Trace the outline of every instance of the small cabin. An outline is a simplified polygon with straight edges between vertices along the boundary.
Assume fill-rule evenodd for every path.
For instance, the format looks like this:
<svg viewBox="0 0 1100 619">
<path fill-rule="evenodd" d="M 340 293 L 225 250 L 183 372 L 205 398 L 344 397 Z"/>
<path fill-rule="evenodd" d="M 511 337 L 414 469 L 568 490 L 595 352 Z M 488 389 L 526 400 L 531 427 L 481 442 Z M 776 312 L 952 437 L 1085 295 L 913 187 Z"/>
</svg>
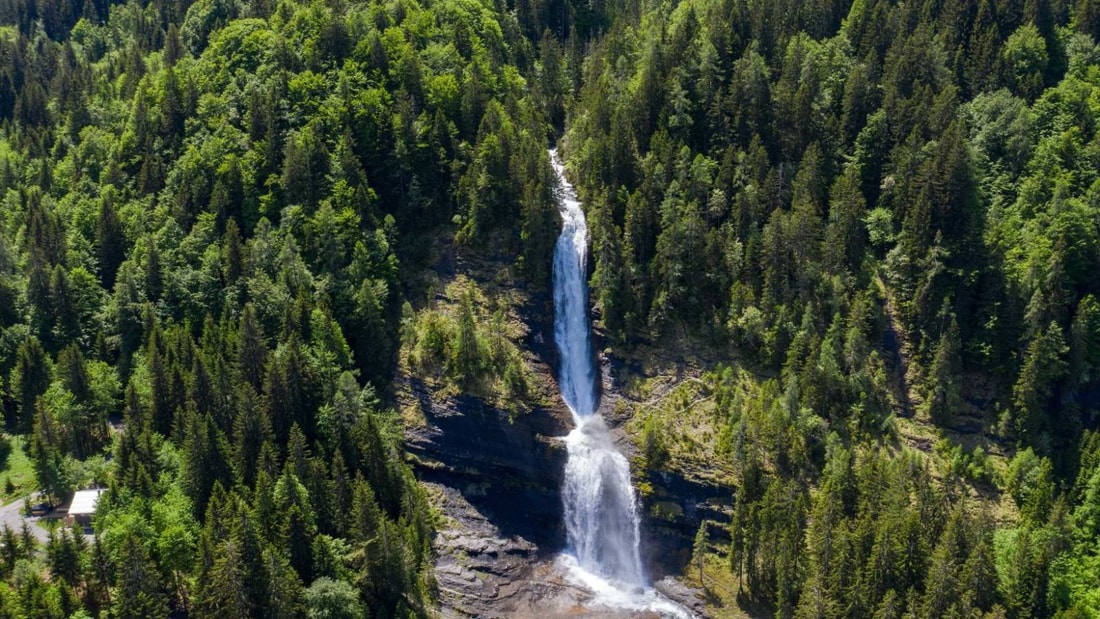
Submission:
<svg viewBox="0 0 1100 619">
<path fill-rule="evenodd" d="M 91 523 L 91 519 L 95 512 L 100 495 L 104 492 L 104 489 L 89 489 L 75 492 L 67 512 L 67 520 L 69 524 L 78 524 L 88 527 Z"/>
</svg>

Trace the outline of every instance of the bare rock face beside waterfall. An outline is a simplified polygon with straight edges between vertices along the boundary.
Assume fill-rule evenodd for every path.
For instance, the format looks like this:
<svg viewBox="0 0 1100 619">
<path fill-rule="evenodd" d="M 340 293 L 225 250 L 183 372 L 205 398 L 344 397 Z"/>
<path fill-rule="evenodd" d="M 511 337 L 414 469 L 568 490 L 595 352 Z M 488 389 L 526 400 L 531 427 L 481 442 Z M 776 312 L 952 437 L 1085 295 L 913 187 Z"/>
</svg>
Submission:
<svg viewBox="0 0 1100 619">
<path fill-rule="evenodd" d="M 409 381 L 408 393 L 417 399 L 424 416 L 424 424 L 405 428 L 405 443 L 420 479 L 454 488 L 507 538 L 522 538 L 541 548 L 558 549 L 563 545 L 560 491 L 565 459 L 564 447 L 558 438 L 569 432 L 558 411 L 541 407 L 518 417 L 471 396 L 436 398 L 429 387 L 420 381 Z"/>
<path fill-rule="evenodd" d="M 591 594 L 570 581 L 554 561 L 565 545 L 561 490 L 567 455 L 562 439 L 573 426 L 567 409 L 539 408 L 517 417 L 473 397 L 445 397 L 420 381 L 402 379 L 400 400 L 415 399 L 424 412 L 421 423 L 405 425 L 405 446 L 416 472 L 441 516 L 435 541 L 437 586 L 443 617 L 594 617 L 614 619 L 656 617 L 660 615 L 590 607 Z M 690 516 L 668 520 L 647 515 L 643 519 L 643 554 L 650 574 L 657 579 L 680 572 L 686 560 L 679 552 L 686 539 L 688 553 L 696 524 Z M 692 591 L 672 581 L 655 583 L 662 592 L 702 617 L 707 616 Z M 672 483 L 661 498 L 672 503 L 694 504 L 700 492 L 694 483 Z M 624 448 L 630 443 L 621 426 L 612 430 Z M 553 387 L 553 377 L 548 374 L 539 377 Z M 683 498 L 670 493 L 677 491 L 685 492 Z"/>
<path fill-rule="evenodd" d="M 565 544 L 560 491 L 565 468 L 566 448 L 561 439 L 573 428 L 570 413 L 556 396 L 557 386 L 552 369 L 556 364 L 548 297 L 532 297 L 509 274 L 502 261 L 446 256 L 440 262 L 433 300 L 418 312 L 455 313 L 465 293 L 474 288 L 478 328 L 485 330 L 486 316 L 503 313 L 505 335 L 522 360 L 527 385 L 520 397 L 501 398 L 494 375 L 484 376 L 482 394 L 457 386 L 444 369 L 436 372 L 410 367 L 414 346 L 403 347 L 401 368 L 395 382 L 395 401 L 401 413 L 406 456 L 440 515 L 433 544 L 436 555 L 435 577 L 443 617 L 528 617 L 532 608 L 543 608 L 552 597 L 564 612 L 572 607 L 577 591 L 544 573 Z"/>
<path fill-rule="evenodd" d="M 405 429 L 406 450 L 412 457 L 418 478 L 424 483 L 442 516 L 434 544 L 437 556 L 436 575 L 443 616 L 517 616 L 553 590 L 551 583 L 539 588 L 535 567 L 548 561 L 564 544 L 560 490 L 566 451 L 555 437 L 568 432 L 554 411 L 541 409 L 511 420 L 507 413 L 468 396 L 437 401 L 424 384 L 413 384 L 409 392 L 422 399 L 426 424 Z"/>
</svg>

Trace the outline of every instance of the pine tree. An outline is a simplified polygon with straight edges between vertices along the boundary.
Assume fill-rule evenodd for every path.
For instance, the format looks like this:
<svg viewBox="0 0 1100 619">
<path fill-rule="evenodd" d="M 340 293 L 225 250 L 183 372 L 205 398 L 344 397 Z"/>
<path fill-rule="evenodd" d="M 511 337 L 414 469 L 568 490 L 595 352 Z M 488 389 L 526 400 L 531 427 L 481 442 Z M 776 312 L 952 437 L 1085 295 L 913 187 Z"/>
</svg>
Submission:
<svg viewBox="0 0 1100 619">
<path fill-rule="evenodd" d="M 388 374 L 394 348 L 391 327 L 387 319 L 387 305 L 389 301 L 389 287 L 380 280 L 364 279 L 357 290 L 354 301 L 355 305 L 352 319 L 345 332 L 352 338 L 355 359 L 362 372 L 362 378 L 378 385 L 384 384 L 388 379 Z M 356 253 L 360 253 L 361 244 L 356 246 Z"/>
<path fill-rule="evenodd" d="M 96 227 L 96 243 L 98 255 L 100 280 L 104 288 L 108 290 L 113 289 L 116 275 L 119 267 L 125 259 L 127 249 L 125 236 L 119 219 L 111 200 L 104 200 L 100 207 Z"/>
<path fill-rule="evenodd" d="M 863 220 L 865 216 L 866 204 L 861 188 L 860 166 L 850 164 L 837 179 L 832 188 L 829 203 L 829 219 L 825 234 L 823 253 L 827 262 L 838 272 L 845 268 L 850 272 L 855 273 L 859 271 L 866 245 L 866 234 L 864 230 Z"/>
<path fill-rule="evenodd" d="M 698 528 L 693 545 L 693 554 L 694 562 L 698 571 L 700 584 L 706 591 L 707 587 L 704 578 L 704 569 L 708 543 L 708 533 L 707 531 L 708 521 L 703 520 Z"/>
<path fill-rule="evenodd" d="M 165 359 L 159 350 L 159 340 L 154 335 L 146 349 L 149 370 L 152 408 L 151 412 L 152 430 L 166 437 L 170 434 L 174 423 L 175 407 L 168 367 Z"/>
<path fill-rule="evenodd" d="M 296 334 L 290 343 L 268 364 L 264 385 L 265 398 L 268 414 L 277 443 L 285 444 L 293 424 L 298 423 L 309 435 L 312 431 L 313 422 L 306 391 L 309 387 L 306 383 L 305 364 Z"/>
<path fill-rule="evenodd" d="M 3 530 L 1 538 L 4 545 L 0 549 L 0 555 L 3 561 L 3 572 L 5 576 L 11 575 L 15 568 L 16 563 L 22 555 L 19 540 L 14 530 L 6 523 L 3 526 Z"/>
<path fill-rule="evenodd" d="M 519 265 L 524 275 L 538 288 L 545 288 L 549 283 L 554 244 L 557 237 L 555 188 L 556 180 L 550 167 L 547 163 L 542 149 L 525 148 L 519 167 L 524 170 L 524 175 L 532 179 L 527 184 L 523 191 L 520 208 L 520 219 L 521 261 Z"/>
<path fill-rule="evenodd" d="M 1056 323 L 1052 323 L 1036 337 L 1028 347 L 1023 366 L 1013 390 L 1013 403 L 1015 407 L 1016 429 L 1022 439 L 1041 448 L 1049 447 L 1049 435 L 1050 421 L 1046 414 L 1046 409 L 1055 393 L 1067 367 L 1063 358 L 1068 351 L 1060 328 Z"/>
<path fill-rule="evenodd" d="M 77 532 L 71 535 L 68 529 L 62 528 L 59 533 L 51 533 L 47 545 L 46 552 L 51 574 L 54 578 L 62 579 L 70 586 L 75 587 L 79 585 L 82 579 L 83 548 L 81 546 L 84 540 L 83 536 Z"/>
<path fill-rule="evenodd" d="M 174 67 L 170 66 L 164 71 L 163 94 L 163 99 L 160 106 L 160 133 L 171 148 L 176 148 L 182 139 L 184 134 L 185 122 L 187 115 L 184 105 L 184 97 L 180 86 L 180 82 Z M 168 53 L 166 48 L 166 57 Z"/>
<path fill-rule="evenodd" d="M 353 486 L 341 451 L 337 450 L 333 453 L 330 474 L 332 481 L 332 490 L 331 494 L 332 504 L 330 511 L 334 516 L 334 525 L 335 535 L 341 537 L 347 537 L 349 516 L 351 511 Z"/>
<path fill-rule="evenodd" d="M 121 560 L 117 573 L 116 592 L 112 606 L 112 616 L 122 619 L 140 619 L 166 616 L 168 611 L 164 593 L 164 587 L 155 564 L 148 556 L 142 543 L 131 533 L 122 539 L 119 556 Z"/>
<path fill-rule="evenodd" d="M 809 553 L 807 580 L 795 615 L 802 618 L 824 618 L 841 616 L 841 606 L 838 599 L 842 593 L 840 586 L 843 581 L 844 555 L 842 528 L 844 519 L 842 489 L 836 479 L 826 479 L 818 491 L 810 517 L 810 524 L 805 534 Z"/>
<path fill-rule="evenodd" d="M 283 164 L 281 184 L 288 204 L 299 204 L 311 209 L 316 206 L 322 191 L 322 180 L 327 173 L 328 154 L 320 140 L 312 128 L 306 128 L 287 140 L 283 156 Z"/>
<path fill-rule="evenodd" d="M 275 505 L 278 515 L 277 529 L 279 538 L 288 549 L 289 562 L 302 581 L 313 581 L 313 567 L 312 546 L 314 537 L 317 533 L 316 515 L 312 507 L 309 493 L 298 477 L 291 472 L 291 466 L 289 462 L 275 488 Z"/>
<path fill-rule="evenodd" d="M 227 284 L 231 285 L 235 284 L 240 277 L 243 271 L 243 251 L 239 228 L 236 217 L 229 219 L 226 224 L 225 243 L 224 253 L 225 257 L 224 277 Z"/>
<path fill-rule="evenodd" d="M 252 616 L 249 600 L 249 592 L 246 588 L 246 574 L 236 542 L 232 538 L 219 545 L 218 554 L 211 571 L 210 584 L 211 590 L 206 601 L 207 607 L 197 609 L 205 616 L 229 619 L 246 619 Z"/>
<path fill-rule="evenodd" d="M 80 317 L 75 304 L 75 300 L 70 279 L 66 270 L 60 265 L 55 265 L 50 280 L 50 306 L 53 316 L 52 341 L 57 349 L 79 340 L 81 333 Z"/>
<path fill-rule="evenodd" d="M 958 506 L 950 518 L 930 559 L 926 579 L 926 592 L 921 613 L 925 616 L 946 616 L 953 604 L 957 603 L 961 592 L 958 588 L 960 561 L 965 555 L 965 548 L 959 543 L 964 534 L 960 529 L 964 526 L 962 508 Z"/>
<path fill-rule="evenodd" d="M 165 39 L 163 57 L 166 66 L 172 67 L 187 53 L 183 43 L 176 22 L 169 23 Z"/>
<path fill-rule="evenodd" d="M 163 279 L 162 268 L 160 262 L 159 252 L 154 243 L 150 243 L 148 247 L 148 256 L 145 265 L 144 282 L 146 294 L 149 299 L 154 302 L 160 299 L 163 289 Z"/>
<path fill-rule="evenodd" d="M 982 611 L 990 611 L 998 598 L 997 591 L 997 581 L 998 575 L 996 569 L 991 524 L 984 514 L 978 518 L 974 533 L 974 540 L 961 572 L 960 590 L 969 593 L 969 600 L 974 607 Z"/>
<path fill-rule="evenodd" d="M 267 356 L 267 349 L 259 326 L 255 318 L 255 313 L 252 304 L 247 304 L 242 312 L 239 329 L 237 356 L 237 362 L 241 377 L 257 391 L 263 387 L 264 375 Z"/>
<path fill-rule="evenodd" d="M 302 596 L 302 586 L 301 581 L 285 557 L 270 546 L 264 549 L 263 557 L 268 585 L 265 607 L 269 616 L 278 619 L 290 619 L 301 616 L 303 611 L 301 602 Z"/>
<path fill-rule="evenodd" d="M 244 186 L 239 160 L 234 156 L 230 156 L 219 167 L 216 174 L 217 178 L 212 191 L 210 201 L 210 208 L 216 216 L 219 224 L 225 226 L 228 234 L 228 221 L 233 220 L 238 221 L 243 217 L 244 193 Z"/>
<path fill-rule="evenodd" d="M 55 370 L 57 378 L 61 383 L 76 399 L 79 403 L 90 404 L 92 397 L 90 378 L 88 374 L 85 359 L 79 348 L 74 345 L 70 345 L 62 350 L 58 357 Z"/>
<path fill-rule="evenodd" d="M 484 370 L 482 344 L 478 337 L 474 316 L 474 302 L 473 293 L 468 291 L 463 297 L 458 319 L 458 332 L 455 340 L 451 362 L 452 374 L 459 383 L 468 389 L 475 388 L 480 381 Z"/>
<path fill-rule="evenodd" d="M 110 585 L 115 580 L 115 567 L 100 536 L 97 532 L 93 541 L 88 568 L 88 596 L 91 602 L 90 611 L 99 608 L 105 609 L 111 606 L 112 600 Z"/>
<path fill-rule="evenodd" d="M 16 363 L 10 379 L 11 391 L 15 398 L 16 410 L 18 417 L 18 426 L 23 434 L 31 431 L 35 415 L 35 408 L 38 397 L 45 393 L 52 379 L 52 370 L 49 356 L 37 338 L 29 336 L 20 344 L 16 354 Z"/>
<path fill-rule="evenodd" d="M 239 480 L 247 486 L 252 486 L 256 478 L 258 465 L 263 445 L 272 439 L 270 421 L 264 413 L 259 398 L 251 388 L 245 385 L 238 388 L 238 408 L 233 427 L 234 444 L 233 453 L 234 469 Z"/>
<path fill-rule="evenodd" d="M 116 316 L 121 358 L 119 364 L 119 375 L 124 380 L 129 378 L 129 361 L 133 354 L 139 349 L 144 332 L 145 322 L 142 315 L 142 305 L 139 291 L 134 280 L 125 272 L 116 283 L 112 304 Z"/>
<path fill-rule="evenodd" d="M 933 422 L 941 426 L 949 426 L 960 411 L 962 400 L 961 370 L 962 366 L 959 348 L 960 336 L 956 321 L 953 316 L 950 325 L 940 338 L 935 351 L 929 377 L 929 388 L 924 400 L 927 413 Z"/>
<path fill-rule="evenodd" d="M 630 291 L 620 245 L 621 230 L 612 222 L 610 205 L 598 203 L 589 210 L 590 229 L 593 239 L 593 257 L 595 264 L 595 269 L 592 275 L 592 286 L 601 315 L 602 322 L 607 331 L 620 342 L 626 342 L 626 316 L 630 309 Z"/>
<path fill-rule="evenodd" d="M 1001 33 L 999 31 L 996 9 L 997 3 L 993 0 L 980 0 L 967 47 L 967 60 L 964 70 L 965 83 L 972 94 L 993 90 L 1000 80 L 1000 59 L 998 53 L 1000 46 Z"/>
<path fill-rule="evenodd" d="M 67 473 L 62 442 L 63 436 L 60 428 L 40 399 L 34 421 L 33 434 L 30 439 L 30 448 L 29 455 L 35 470 L 35 477 L 39 486 L 48 496 L 60 499 L 66 496 L 71 488 Z"/>
<path fill-rule="evenodd" d="M 224 454 L 224 436 L 217 430 L 209 413 L 202 415 L 189 410 L 184 419 L 184 427 L 182 451 L 183 460 L 180 475 L 180 486 L 192 501 L 196 517 L 200 517 L 206 512 L 215 484 L 227 484 L 230 480 L 228 462 Z"/>
</svg>

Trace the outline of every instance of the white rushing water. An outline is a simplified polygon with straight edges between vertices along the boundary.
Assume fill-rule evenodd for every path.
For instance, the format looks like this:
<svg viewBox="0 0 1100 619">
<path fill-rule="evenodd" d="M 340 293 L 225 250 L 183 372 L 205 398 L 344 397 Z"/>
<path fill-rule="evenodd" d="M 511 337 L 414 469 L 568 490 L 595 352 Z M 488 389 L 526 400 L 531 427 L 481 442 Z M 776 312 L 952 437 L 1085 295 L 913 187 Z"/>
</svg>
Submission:
<svg viewBox="0 0 1100 619">
<path fill-rule="evenodd" d="M 554 255 L 553 278 L 555 313 L 555 340 L 560 356 L 559 384 L 563 399 L 578 420 L 590 417 L 598 406 L 595 391 L 595 369 L 592 358 L 588 313 L 587 252 L 588 233 L 584 213 L 573 189 L 564 176 L 564 169 L 557 157 L 556 151 L 550 150 L 551 161 L 559 180 L 558 195 L 563 227 L 556 244 Z"/>
<path fill-rule="evenodd" d="M 627 460 L 615 447 L 604 421 L 597 413 L 596 371 L 591 347 L 587 279 L 588 234 L 584 213 L 573 189 L 564 176 L 564 169 L 555 151 L 550 150 L 551 160 L 559 180 L 559 205 L 563 221 L 563 228 L 555 248 L 553 274 L 555 313 L 555 338 L 560 357 L 559 384 L 563 399 L 573 413 L 576 427 L 565 439 L 568 454 L 563 491 L 563 500 L 569 552 L 560 561 L 576 582 L 595 593 L 595 603 L 624 609 L 653 611 L 667 616 L 690 617 L 688 613 L 647 586 L 647 579 L 641 564 L 639 548 L 639 518 Z"/>
</svg>

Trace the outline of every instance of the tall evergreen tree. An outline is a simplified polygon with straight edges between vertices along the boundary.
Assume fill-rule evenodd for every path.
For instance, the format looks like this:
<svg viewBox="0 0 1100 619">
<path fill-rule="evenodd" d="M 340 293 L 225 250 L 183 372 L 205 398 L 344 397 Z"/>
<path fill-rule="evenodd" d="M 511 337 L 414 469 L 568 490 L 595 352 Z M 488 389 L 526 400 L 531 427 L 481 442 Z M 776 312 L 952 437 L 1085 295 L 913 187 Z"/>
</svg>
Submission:
<svg viewBox="0 0 1100 619">
<path fill-rule="evenodd" d="M 23 433 L 29 432 L 32 427 L 37 399 L 49 388 L 52 377 L 51 362 L 49 356 L 36 337 L 30 335 L 20 344 L 16 354 L 16 363 L 10 379 L 12 392 L 15 397 L 16 411 L 18 418 L 18 426 Z"/>
</svg>

